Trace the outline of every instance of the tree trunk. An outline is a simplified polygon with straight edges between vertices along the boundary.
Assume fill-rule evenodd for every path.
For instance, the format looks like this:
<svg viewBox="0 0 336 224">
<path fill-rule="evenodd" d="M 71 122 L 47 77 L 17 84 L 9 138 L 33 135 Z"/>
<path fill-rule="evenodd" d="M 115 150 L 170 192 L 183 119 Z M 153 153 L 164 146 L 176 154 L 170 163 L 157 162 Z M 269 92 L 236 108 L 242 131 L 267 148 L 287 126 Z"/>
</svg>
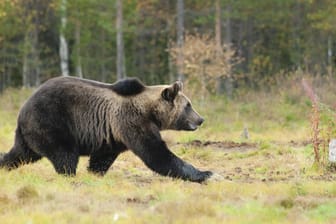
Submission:
<svg viewBox="0 0 336 224">
<path fill-rule="evenodd" d="M 221 7 L 220 0 L 216 0 L 215 5 L 215 37 L 216 43 L 217 55 L 219 58 L 221 53 L 222 53 L 221 34 Z M 218 74 L 218 79 L 217 77 L 216 84 L 217 88 L 216 89 L 218 94 L 224 93 L 223 92 L 223 87 L 222 82 L 223 84 L 223 78 L 221 75 L 223 74 Z"/>
<path fill-rule="evenodd" d="M 168 61 L 169 75 L 168 73 L 169 77 L 169 83 L 173 83 L 174 82 L 176 77 L 174 76 L 173 63 L 172 57 L 169 53 L 168 56 Z M 172 48 L 171 47 L 169 41 L 168 44 L 168 49 Z"/>
<path fill-rule="evenodd" d="M 29 82 L 29 66 L 28 62 L 29 58 L 28 52 L 29 46 L 28 37 L 28 33 L 26 33 L 24 39 L 23 55 L 23 59 L 22 76 L 22 83 L 23 87 L 30 87 Z"/>
<path fill-rule="evenodd" d="M 333 65 L 332 60 L 333 56 L 332 47 L 332 38 L 329 34 L 327 44 L 328 44 L 328 48 L 327 52 L 328 58 L 328 74 L 331 75 L 332 75 L 333 69 L 332 70 Z"/>
<path fill-rule="evenodd" d="M 31 87 L 36 86 L 40 84 L 40 64 L 38 48 L 38 33 L 36 25 L 34 24 L 32 28 L 28 28 L 28 30 L 25 35 L 24 45 L 23 60 L 23 86 L 26 87 Z"/>
<path fill-rule="evenodd" d="M 68 47 L 67 42 L 65 37 L 64 32 L 66 28 L 67 19 L 66 16 L 66 8 L 67 0 L 62 0 L 61 3 L 61 20 L 60 37 L 60 47 L 59 51 L 60 57 L 60 62 L 61 72 L 63 76 L 67 76 L 69 75 L 68 58 L 69 58 Z"/>
<path fill-rule="evenodd" d="M 104 30 L 102 30 L 101 35 L 101 43 L 103 47 L 102 46 L 101 53 L 101 64 L 100 62 L 101 68 L 101 81 L 106 82 L 106 61 L 105 57 L 106 59 L 105 47 L 103 46 L 107 46 L 105 44 L 106 39 L 106 35 Z"/>
<path fill-rule="evenodd" d="M 184 59 L 183 54 L 183 48 L 184 42 L 183 44 L 184 32 L 184 1 L 182 0 L 178 0 L 177 3 L 177 45 L 180 50 L 179 50 L 177 58 L 177 70 L 178 80 L 182 80 L 184 79 L 183 70 L 183 63 Z"/>
<path fill-rule="evenodd" d="M 220 0 L 216 0 L 216 5 L 215 7 L 216 11 L 215 15 L 216 19 L 215 26 L 215 36 L 217 52 L 217 55 L 221 54 L 222 49 L 221 38 L 221 9 Z"/>
<path fill-rule="evenodd" d="M 226 8 L 227 15 L 226 16 L 226 24 L 225 29 L 226 27 L 225 38 L 225 43 L 230 49 L 231 45 L 232 36 L 231 31 L 231 7 L 229 4 Z M 228 98 L 232 98 L 233 92 L 233 80 L 232 76 L 231 71 L 228 72 L 230 72 L 225 78 L 224 82 L 224 86 L 225 92 Z M 227 61 L 227 63 L 232 63 L 229 61 Z"/>
<path fill-rule="evenodd" d="M 80 35 L 81 29 L 80 25 L 81 26 L 79 21 L 76 22 L 75 30 L 75 34 L 76 50 L 76 75 L 81 78 L 83 78 L 82 68 L 81 59 L 81 42 Z"/>
<path fill-rule="evenodd" d="M 23 2 L 24 12 L 24 16 L 28 18 L 27 25 L 27 29 L 25 33 L 24 41 L 23 54 L 23 58 L 22 79 L 24 87 L 31 87 L 36 86 L 40 84 L 40 62 L 38 46 L 39 44 L 38 36 L 40 23 L 39 18 L 39 13 L 38 15 L 40 3 L 37 1 L 26 0 L 28 1 Z"/>
<path fill-rule="evenodd" d="M 3 59 L 1 63 L 2 67 L 2 69 L 0 66 L 0 93 L 5 89 L 6 85 L 5 81 L 6 67 L 6 62 L 3 56 Z M 2 55 L 6 55 L 6 49 L 4 46 L 2 49 Z"/>
<path fill-rule="evenodd" d="M 248 19 L 247 24 L 247 53 L 245 57 L 246 59 L 246 65 L 247 63 L 246 71 L 249 72 L 248 67 L 249 64 L 252 64 L 253 54 L 253 46 L 254 42 L 253 37 L 253 27 L 254 29 L 253 19 Z M 244 57 L 243 55 L 242 57 Z"/>
<path fill-rule="evenodd" d="M 302 56 L 301 49 L 301 45 L 300 40 L 302 21 L 302 17 L 304 17 L 302 13 L 302 6 L 300 2 L 301 1 L 296 1 L 294 10 L 295 12 L 293 16 L 293 23 L 291 31 L 292 32 L 292 36 L 291 36 L 293 44 L 292 45 L 291 56 L 293 62 L 296 69 L 301 69 L 302 65 L 301 54 Z"/>
<path fill-rule="evenodd" d="M 126 75 L 124 63 L 124 53 L 123 34 L 123 12 L 122 0 L 117 0 L 116 2 L 117 16 L 116 21 L 117 37 L 116 35 L 117 43 L 117 60 L 116 64 L 117 68 L 117 79 L 119 80 L 125 77 Z"/>
<path fill-rule="evenodd" d="M 33 71 L 34 71 L 32 75 L 33 75 L 33 85 L 35 86 L 39 86 L 40 84 L 40 76 L 41 72 L 40 63 L 39 50 L 38 42 L 39 44 L 38 37 L 38 30 L 37 26 L 38 26 L 37 24 L 34 28 L 33 41 L 32 51 L 33 59 Z"/>
</svg>

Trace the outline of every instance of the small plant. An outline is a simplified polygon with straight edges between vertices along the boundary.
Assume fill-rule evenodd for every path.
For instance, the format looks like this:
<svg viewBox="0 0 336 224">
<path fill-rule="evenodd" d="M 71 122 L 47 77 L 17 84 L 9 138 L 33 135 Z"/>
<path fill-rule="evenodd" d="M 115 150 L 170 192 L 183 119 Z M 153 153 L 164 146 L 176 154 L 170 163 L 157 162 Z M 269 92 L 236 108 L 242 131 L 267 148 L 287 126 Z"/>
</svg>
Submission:
<svg viewBox="0 0 336 224">
<path fill-rule="evenodd" d="M 313 146 L 314 152 L 314 165 L 321 167 L 326 167 L 330 165 L 328 161 L 328 146 L 331 139 L 335 134 L 336 126 L 335 120 L 336 116 L 335 112 L 330 107 L 325 104 L 321 103 L 311 87 L 305 79 L 302 79 L 301 83 L 305 92 L 309 98 L 312 104 L 312 108 L 310 120 L 311 125 L 312 137 L 311 141 Z"/>
<path fill-rule="evenodd" d="M 302 85 L 305 91 L 305 92 L 310 99 L 312 104 L 311 122 L 312 138 L 312 142 L 314 151 L 314 155 L 315 163 L 319 165 L 320 159 L 320 141 L 319 137 L 320 131 L 319 127 L 320 119 L 320 113 L 318 103 L 318 99 L 313 90 L 310 86 L 305 79 L 302 79 Z"/>
</svg>

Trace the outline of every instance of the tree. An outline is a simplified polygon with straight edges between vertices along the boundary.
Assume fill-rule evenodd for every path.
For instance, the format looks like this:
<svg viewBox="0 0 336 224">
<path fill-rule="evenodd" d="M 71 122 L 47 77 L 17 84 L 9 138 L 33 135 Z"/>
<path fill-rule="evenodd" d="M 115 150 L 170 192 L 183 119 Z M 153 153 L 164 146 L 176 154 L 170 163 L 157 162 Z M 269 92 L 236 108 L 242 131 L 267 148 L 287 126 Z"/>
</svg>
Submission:
<svg viewBox="0 0 336 224">
<path fill-rule="evenodd" d="M 117 79 L 119 80 L 125 77 L 126 77 L 126 75 L 124 59 L 125 58 L 124 53 L 123 33 L 123 11 L 122 0 L 117 0 L 116 3 L 116 7 L 117 13 L 116 20 L 117 38 L 116 36 L 117 42 Z"/>
<path fill-rule="evenodd" d="M 213 90 L 219 78 L 231 76 L 232 72 L 233 66 L 240 62 L 240 59 L 235 56 L 236 52 L 231 47 L 224 44 L 218 50 L 218 45 L 215 39 L 207 34 L 200 35 L 202 34 L 191 35 L 189 34 L 185 36 L 183 48 L 179 48 L 178 43 L 173 43 L 171 48 L 168 50 L 173 59 L 178 59 L 181 50 L 184 55 L 183 68 L 185 69 L 181 72 L 186 75 L 186 80 L 188 84 L 195 85 L 197 89 L 201 89 L 203 98 L 207 92 Z"/>
<path fill-rule="evenodd" d="M 232 42 L 231 44 L 232 40 L 231 28 L 232 30 L 231 23 L 231 6 L 230 2 L 229 2 L 226 7 L 225 30 L 225 46 L 229 48 L 231 48 Z M 233 83 L 232 74 L 232 69 L 230 69 L 229 72 L 230 72 L 224 79 L 224 86 L 226 95 L 230 98 L 232 97 L 233 93 Z M 218 0 L 218 6 L 216 6 L 220 9 L 217 9 L 219 14 L 221 9 L 220 4 Z M 227 64 L 229 64 L 232 62 L 228 61 Z M 226 58 L 229 60 L 231 60 L 231 58 Z M 221 93 L 222 93 L 222 91 L 218 92 Z"/>
<path fill-rule="evenodd" d="M 67 0 L 61 0 L 60 10 L 61 22 L 60 30 L 60 34 L 59 38 L 60 42 L 59 46 L 60 46 L 59 50 L 60 58 L 60 62 L 61 72 L 63 76 L 67 76 L 69 75 L 69 71 L 68 58 L 69 60 L 68 46 L 67 41 L 65 37 L 64 32 L 66 28 L 67 20 L 66 14 L 67 6 Z"/>
<path fill-rule="evenodd" d="M 77 21 L 75 25 L 75 36 L 76 54 L 76 75 L 81 78 L 83 78 L 82 66 L 81 59 L 81 25 L 80 21 Z"/>
<path fill-rule="evenodd" d="M 22 1 L 23 11 L 24 17 L 27 18 L 26 23 L 26 30 L 24 36 L 23 59 L 23 66 L 22 70 L 23 78 L 23 86 L 27 87 L 38 86 L 40 82 L 40 71 L 41 73 L 40 64 L 39 39 L 38 35 L 41 24 L 41 18 L 38 10 L 42 10 L 45 5 L 39 0 L 28 0 Z"/>
<path fill-rule="evenodd" d="M 334 52 L 334 46 L 335 42 L 334 37 L 336 33 L 336 25 L 335 27 L 336 20 L 334 16 L 336 12 L 336 2 L 331 0 L 325 0 L 324 4 L 321 4 L 321 2 L 314 0 L 316 1 L 311 1 L 311 7 L 318 9 L 309 14 L 309 18 L 312 23 L 312 27 L 319 33 L 323 35 L 325 41 L 321 41 L 325 44 L 324 50 L 325 49 L 327 57 L 326 64 L 328 69 L 328 73 L 331 74 L 333 73 L 333 67 L 335 66 L 334 55 L 333 50 Z"/>
<path fill-rule="evenodd" d="M 13 39 L 18 35 L 22 34 L 23 30 L 22 22 L 17 15 L 20 14 L 21 5 L 17 1 L 4 0 L 0 2 L 0 92 L 8 86 L 18 85 L 22 85 L 21 79 L 22 77 L 22 73 L 17 71 L 21 69 L 21 66 L 19 64 L 22 58 L 21 51 L 18 46 L 18 41 L 8 41 Z"/>
<path fill-rule="evenodd" d="M 177 0 L 177 44 L 178 48 L 183 49 L 184 31 L 184 0 Z M 178 78 L 179 80 L 183 80 L 184 79 L 183 72 L 183 60 L 184 62 L 183 52 L 184 51 L 180 50 L 176 58 L 177 68 Z"/>
</svg>

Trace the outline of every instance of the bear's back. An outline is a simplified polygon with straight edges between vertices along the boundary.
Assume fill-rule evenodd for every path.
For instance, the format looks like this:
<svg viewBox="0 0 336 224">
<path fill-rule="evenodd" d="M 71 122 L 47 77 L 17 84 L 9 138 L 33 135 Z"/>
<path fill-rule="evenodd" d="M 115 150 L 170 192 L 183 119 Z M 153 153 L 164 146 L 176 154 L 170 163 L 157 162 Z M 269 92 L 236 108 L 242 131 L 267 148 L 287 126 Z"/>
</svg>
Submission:
<svg viewBox="0 0 336 224">
<path fill-rule="evenodd" d="M 84 79 L 73 77 L 56 77 L 47 81 L 39 87 L 36 91 L 27 101 L 21 111 L 27 113 L 43 111 L 43 113 L 62 113 L 65 111 L 73 112 L 75 110 L 83 113 L 99 106 L 98 104 L 104 104 L 115 105 L 114 107 L 115 111 L 123 102 L 128 101 L 129 96 L 130 98 L 136 97 L 143 92 L 145 92 L 146 86 L 139 81 L 138 79 L 132 78 L 125 79 L 112 84 L 105 83 Z"/>
<path fill-rule="evenodd" d="M 119 95 L 124 96 L 133 96 L 141 93 L 145 90 L 146 86 L 140 81 L 136 78 L 127 78 L 116 82 L 112 84 L 109 84 L 101 82 L 85 79 L 74 77 L 58 77 L 49 80 L 41 86 L 41 89 L 51 89 L 52 91 L 59 88 L 63 89 L 65 88 L 69 88 L 74 90 L 79 89 L 83 90 L 84 89 L 88 90 L 91 89 L 102 89 L 107 90 L 105 89 L 111 90 Z"/>
<path fill-rule="evenodd" d="M 97 103 L 106 100 L 115 102 L 117 99 L 117 94 L 111 90 L 111 84 L 107 84 L 73 77 L 58 77 L 49 80 L 42 84 L 26 102 L 21 109 L 20 113 L 20 117 L 30 116 L 51 117 L 56 120 L 60 116 L 66 118 L 74 111 L 80 111 L 84 113 L 91 108 L 95 107 Z"/>
</svg>

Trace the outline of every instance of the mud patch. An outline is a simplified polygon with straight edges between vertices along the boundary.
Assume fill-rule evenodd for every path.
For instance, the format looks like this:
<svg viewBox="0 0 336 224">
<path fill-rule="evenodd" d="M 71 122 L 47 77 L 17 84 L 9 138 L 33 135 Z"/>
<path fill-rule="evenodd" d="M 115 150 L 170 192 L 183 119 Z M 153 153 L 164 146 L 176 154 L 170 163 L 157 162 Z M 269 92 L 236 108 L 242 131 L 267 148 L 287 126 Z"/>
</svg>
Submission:
<svg viewBox="0 0 336 224">
<path fill-rule="evenodd" d="M 137 197 L 132 197 L 126 198 L 126 202 L 128 203 L 137 204 L 147 204 L 151 202 L 152 201 L 157 200 L 157 198 L 152 195 L 149 195 L 143 198 Z"/>
<path fill-rule="evenodd" d="M 288 142 L 284 142 L 272 141 L 273 144 L 281 146 L 287 146 L 296 148 L 301 147 L 306 147 L 308 145 L 312 144 L 311 141 L 312 140 L 308 140 L 296 141 L 292 140 Z"/>
<path fill-rule="evenodd" d="M 321 181 L 330 182 L 334 182 L 336 181 L 336 177 L 335 174 L 329 173 L 329 174 L 327 173 L 325 174 L 324 174 L 313 176 L 309 176 L 309 178 L 315 181 Z"/>
<path fill-rule="evenodd" d="M 257 144 L 255 143 L 251 143 L 245 142 L 239 143 L 231 141 L 208 141 L 194 140 L 187 143 L 177 143 L 193 147 L 200 148 L 209 148 L 223 150 L 242 151 L 246 151 L 253 150 L 257 149 Z"/>
</svg>

